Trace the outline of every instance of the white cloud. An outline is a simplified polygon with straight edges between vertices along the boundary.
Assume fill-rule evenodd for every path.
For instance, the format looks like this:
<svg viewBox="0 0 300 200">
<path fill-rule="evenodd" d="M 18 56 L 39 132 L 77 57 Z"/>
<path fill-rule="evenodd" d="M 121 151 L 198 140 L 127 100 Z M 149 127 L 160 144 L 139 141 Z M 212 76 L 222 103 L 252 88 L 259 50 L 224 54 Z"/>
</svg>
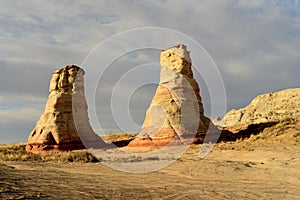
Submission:
<svg viewBox="0 0 300 200">
<path fill-rule="evenodd" d="M 42 114 L 42 110 L 41 108 L 29 107 L 25 107 L 27 108 L 23 108 L 17 109 L 16 108 L 9 110 L 0 110 L 0 125 L 1 129 L 0 136 L 0 144 L 6 143 L 25 142 L 29 135 L 29 134 L 33 129 L 37 120 L 40 118 L 38 117 Z"/>
<path fill-rule="evenodd" d="M 80 64 L 91 49 L 110 36 L 129 29 L 147 26 L 156 26 L 169 28 L 180 31 L 195 39 L 205 47 L 217 64 L 224 78 L 228 98 L 229 108 L 236 108 L 246 105 L 255 95 L 269 91 L 300 86 L 299 73 L 300 53 L 300 5 L 299 1 L 238 0 L 218 1 L 205 0 L 201 1 L 194 0 L 136 1 L 121 0 L 117 1 L 50 1 L 46 3 L 35 0 L 29 2 L 19 1 L 1 1 L 0 14 L 0 102 L 2 107 L 16 107 L 16 109 L 7 113 L 9 117 L 5 119 L 4 110 L 1 116 L 1 129 L 9 131 L 19 131 L 26 126 L 24 121 L 27 115 L 31 115 L 26 108 L 35 108 L 31 105 L 38 105 L 39 109 L 43 107 L 48 94 L 48 89 L 51 72 L 67 64 Z M 24 124 L 17 129 L 9 129 L 3 122 L 7 124 Z M 29 117 L 26 123 L 34 124 L 36 119 Z M 21 108 L 26 110 L 16 111 Z M 25 98 L 27 103 L 23 103 Z"/>
<path fill-rule="evenodd" d="M 42 113 L 40 108 L 33 108 L 28 107 L 24 108 L 11 110 L 0 110 L 0 119 L 1 117 L 0 125 L 4 125 L 12 122 L 16 122 L 16 124 L 15 124 L 16 126 L 18 122 L 26 122 L 30 123 L 34 120 L 37 120 L 38 118 Z"/>
</svg>

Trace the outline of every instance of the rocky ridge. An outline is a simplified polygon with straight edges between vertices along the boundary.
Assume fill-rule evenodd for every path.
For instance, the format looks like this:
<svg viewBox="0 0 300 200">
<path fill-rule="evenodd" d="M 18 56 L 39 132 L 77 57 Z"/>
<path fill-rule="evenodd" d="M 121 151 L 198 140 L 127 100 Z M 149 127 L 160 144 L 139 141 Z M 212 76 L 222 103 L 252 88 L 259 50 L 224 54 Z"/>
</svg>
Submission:
<svg viewBox="0 0 300 200">
<path fill-rule="evenodd" d="M 267 127 L 272 126 L 278 123 L 285 121 L 296 121 L 300 120 L 300 88 L 294 88 L 292 89 L 287 89 L 282 91 L 269 93 L 260 95 L 252 100 L 250 104 L 244 108 L 237 110 L 232 110 L 225 115 L 222 119 L 216 120 L 215 118 L 214 122 L 223 127 L 223 129 L 228 130 L 234 133 L 245 132 L 250 129 L 263 129 Z"/>
</svg>

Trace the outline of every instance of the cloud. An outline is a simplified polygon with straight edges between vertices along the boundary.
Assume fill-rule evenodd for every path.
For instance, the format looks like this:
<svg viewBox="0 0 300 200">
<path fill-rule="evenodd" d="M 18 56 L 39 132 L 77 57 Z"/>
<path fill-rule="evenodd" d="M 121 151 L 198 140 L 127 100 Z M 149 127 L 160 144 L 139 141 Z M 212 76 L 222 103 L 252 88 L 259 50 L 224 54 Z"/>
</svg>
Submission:
<svg viewBox="0 0 300 200">
<path fill-rule="evenodd" d="M 27 4 L 21 1 L 14 2 L 3 2 L 2 4 L 0 20 L 2 27 L 0 33 L 2 32 L 4 36 L 17 39 L 24 39 L 36 43 L 68 46 L 76 43 L 82 45 L 82 39 L 92 38 L 97 32 L 97 27 L 101 28 L 101 26 L 109 24 L 119 20 L 119 17 L 117 13 L 108 12 L 108 10 L 103 9 L 103 1 L 100 5 L 96 2 L 90 1 L 78 2 L 80 1 L 73 1 L 53 2 L 45 4 L 34 0 Z"/>
<path fill-rule="evenodd" d="M 16 121 L 24 121 L 29 122 L 33 120 L 31 119 L 36 119 L 39 113 L 41 114 L 41 109 L 37 108 L 30 108 L 26 107 L 26 108 L 17 109 L 7 110 L 1 110 L 0 113 L 1 121 L 0 123 L 1 125 L 6 124 L 9 122 Z"/>
<path fill-rule="evenodd" d="M 31 115 L 27 109 L 35 109 L 42 110 L 48 95 L 48 87 L 52 71 L 69 64 L 81 64 L 87 54 L 98 44 L 114 34 L 134 28 L 149 26 L 163 27 L 177 30 L 191 37 L 204 46 L 216 63 L 223 77 L 227 94 L 228 109 L 237 108 L 244 106 L 259 94 L 291 87 L 299 87 L 300 83 L 298 76 L 300 72 L 299 63 L 300 42 L 299 38 L 300 30 L 300 1 L 237 0 L 219 1 L 202 0 L 204 1 L 191 0 L 186 1 L 174 0 L 150 1 L 121 0 L 117 1 L 78 1 L 70 0 L 45 3 L 35 0 L 25 3 L 21 1 L 2 1 L 0 9 L 0 95 L 1 129 L 7 138 L 16 133 L 20 134 L 35 124 L 36 114 Z M 204 97 L 209 98 L 204 81 L 199 79 Z M 129 54 L 132 60 L 148 61 L 147 59 L 135 54 Z M 145 100 L 141 99 L 136 107 L 140 110 L 144 108 L 142 104 Z M 196 53 L 191 52 L 195 59 L 199 57 Z M 205 102 L 206 111 L 211 104 Z M 118 68 L 112 73 L 118 76 Z M 6 119 L 4 113 L 9 115 Z M 152 35 L 146 35 L 149 39 Z"/>
<path fill-rule="evenodd" d="M 39 116 L 42 112 L 42 109 L 38 108 L 31 107 L 21 108 L 19 109 L 15 107 L 14 109 L 2 110 L 1 108 L 0 113 L 0 125 L 1 129 L 0 136 L 0 144 L 10 143 L 17 142 L 26 142 L 30 132 L 33 130 L 35 124 L 31 122 L 33 122 L 37 121 Z"/>
</svg>

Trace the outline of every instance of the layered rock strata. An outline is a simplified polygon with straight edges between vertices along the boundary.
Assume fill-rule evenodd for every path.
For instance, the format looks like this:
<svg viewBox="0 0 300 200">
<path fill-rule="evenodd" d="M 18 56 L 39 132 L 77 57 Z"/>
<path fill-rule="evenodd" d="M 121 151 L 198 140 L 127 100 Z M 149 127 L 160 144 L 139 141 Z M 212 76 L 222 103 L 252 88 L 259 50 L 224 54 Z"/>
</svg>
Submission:
<svg viewBox="0 0 300 200">
<path fill-rule="evenodd" d="M 162 51 L 160 57 L 161 70 L 160 75 L 160 82 L 149 108 L 148 108 L 141 132 L 136 139 L 129 143 L 128 147 L 145 146 L 164 146 L 174 139 L 181 142 L 189 139 L 193 139 L 197 133 L 205 133 L 210 122 L 208 118 L 204 116 L 204 111 L 200 94 L 200 90 L 197 81 L 193 78 L 192 65 L 190 55 L 186 48 L 186 46 L 181 44 Z"/>
<path fill-rule="evenodd" d="M 235 133 L 241 131 L 246 130 L 252 127 L 262 127 L 270 126 L 283 121 L 290 120 L 300 120 L 300 88 L 295 88 L 293 89 L 289 89 L 277 92 L 273 92 L 261 95 L 253 99 L 251 103 L 246 107 L 239 110 L 232 110 L 226 114 L 223 118 L 223 128 L 230 131 Z"/>
<path fill-rule="evenodd" d="M 84 71 L 80 68 L 74 65 L 69 65 L 53 72 L 52 78 L 50 82 L 49 92 L 50 92 L 44 111 L 37 123 L 34 129 L 29 136 L 26 148 L 27 152 L 31 152 L 35 153 L 42 152 L 51 151 L 72 150 L 85 148 L 82 142 L 81 138 L 84 138 L 85 142 L 99 142 L 100 138 L 93 131 L 89 123 L 87 108 L 84 92 Z M 80 130 L 80 136 L 78 135 Z"/>
</svg>

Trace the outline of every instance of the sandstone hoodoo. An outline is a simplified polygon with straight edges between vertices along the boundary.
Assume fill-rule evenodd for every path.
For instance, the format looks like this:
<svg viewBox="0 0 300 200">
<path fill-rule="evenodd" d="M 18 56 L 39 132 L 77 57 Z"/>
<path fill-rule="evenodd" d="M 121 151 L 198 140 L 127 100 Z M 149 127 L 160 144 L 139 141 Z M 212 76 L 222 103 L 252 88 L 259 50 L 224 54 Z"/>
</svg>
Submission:
<svg viewBox="0 0 300 200">
<path fill-rule="evenodd" d="M 204 111 L 200 94 L 200 90 L 197 81 L 193 78 L 192 65 L 190 55 L 185 46 L 181 44 L 162 51 L 160 57 L 161 70 L 160 75 L 160 82 L 149 108 L 148 108 L 141 132 L 137 137 L 137 138 L 129 143 L 128 147 L 151 146 L 164 146 L 174 139 L 177 141 L 187 141 L 187 139 L 193 139 L 197 133 L 205 133 L 211 120 L 204 116 Z"/>
<path fill-rule="evenodd" d="M 84 146 L 78 133 L 79 130 L 82 138 L 83 137 L 88 141 L 99 141 L 101 138 L 94 133 L 89 123 L 87 108 L 84 92 L 84 71 L 79 67 L 74 65 L 70 65 L 55 71 L 54 70 L 50 84 L 49 90 L 50 94 L 47 101 L 44 112 L 41 116 L 34 129 L 29 136 L 26 148 L 27 152 L 31 152 L 36 153 L 40 152 L 68 150 L 83 149 Z M 74 119 L 76 119 L 76 123 L 75 125 Z M 74 114 L 76 111 L 76 117 Z"/>
<path fill-rule="evenodd" d="M 300 120 L 300 88 L 296 88 L 292 89 L 289 89 L 277 92 L 273 92 L 261 95 L 252 100 L 252 102 L 246 107 L 239 110 L 232 110 L 226 114 L 223 118 L 223 122 L 224 128 L 231 131 L 235 133 L 249 129 L 263 129 L 266 127 L 271 126 L 277 123 L 284 121 L 290 120 L 294 121 Z"/>
</svg>

